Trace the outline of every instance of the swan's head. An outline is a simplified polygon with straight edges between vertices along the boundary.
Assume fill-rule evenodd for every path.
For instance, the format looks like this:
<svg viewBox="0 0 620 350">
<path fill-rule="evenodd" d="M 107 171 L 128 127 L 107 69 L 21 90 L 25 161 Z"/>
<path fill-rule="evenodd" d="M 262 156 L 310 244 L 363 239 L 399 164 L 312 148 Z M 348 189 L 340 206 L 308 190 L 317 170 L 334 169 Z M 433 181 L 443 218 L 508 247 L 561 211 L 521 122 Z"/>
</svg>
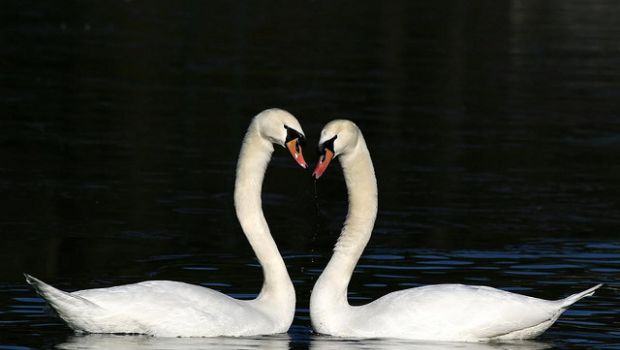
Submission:
<svg viewBox="0 0 620 350">
<path fill-rule="evenodd" d="M 344 155 L 353 150 L 358 143 L 361 137 L 361 131 L 354 122 L 348 120 L 341 119 L 331 121 L 325 126 L 321 132 L 318 148 L 319 160 L 312 175 L 316 180 L 325 172 L 332 159 L 340 155 Z"/>
<path fill-rule="evenodd" d="M 306 139 L 300 124 L 294 116 L 286 111 L 281 109 L 274 108 L 268 109 L 258 114 L 255 118 L 260 135 L 271 142 L 282 146 L 288 149 L 296 162 L 303 168 L 307 168 L 308 166 L 303 157 L 302 148 L 305 145 Z"/>
</svg>

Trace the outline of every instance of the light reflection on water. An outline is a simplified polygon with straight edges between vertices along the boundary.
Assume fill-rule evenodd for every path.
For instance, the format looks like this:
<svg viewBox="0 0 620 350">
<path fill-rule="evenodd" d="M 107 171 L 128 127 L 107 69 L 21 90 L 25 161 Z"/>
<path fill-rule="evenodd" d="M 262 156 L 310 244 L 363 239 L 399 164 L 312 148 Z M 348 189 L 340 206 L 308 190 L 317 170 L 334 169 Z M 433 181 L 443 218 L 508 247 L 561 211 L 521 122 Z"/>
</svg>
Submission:
<svg viewBox="0 0 620 350">
<path fill-rule="evenodd" d="M 225 350 L 230 349 L 248 350 L 255 349 L 269 349 L 280 350 L 289 349 L 289 335 L 281 335 L 254 337 L 242 337 L 238 338 L 230 337 L 200 338 L 159 338 L 146 336 L 112 335 L 90 334 L 92 335 L 78 335 L 68 337 L 67 341 L 57 345 L 57 348 L 67 350 L 88 349 L 92 350 L 101 349 L 122 349 L 120 350 L 141 349 L 179 350 L 186 349 L 221 349 Z"/>
<path fill-rule="evenodd" d="M 532 350 L 547 349 L 553 346 L 544 342 L 532 341 L 522 341 L 498 343 L 480 343 L 448 342 L 432 342 L 412 341 L 393 339 L 372 339 L 368 340 L 350 339 L 338 339 L 319 336 L 314 336 L 309 348 L 315 350 L 366 349 L 392 350 L 401 349 L 430 350 L 438 350 L 442 349 L 455 350 Z"/>
<path fill-rule="evenodd" d="M 68 337 L 67 341 L 57 345 L 57 349 L 72 350 L 83 349 L 87 350 L 108 349 L 135 350 L 144 349 L 176 350 L 189 349 L 238 349 L 242 350 L 261 349 L 289 349 L 291 339 L 286 335 L 239 338 L 228 338 L 224 337 L 210 338 L 159 338 L 140 336 L 106 335 L 78 335 Z M 392 339 L 372 339 L 368 340 L 337 338 L 318 336 L 312 336 L 309 340 L 309 349 L 318 350 L 343 350 L 368 349 L 389 350 L 404 349 L 427 350 L 438 350 L 442 349 L 453 350 L 536 350 L 552 348 L 551 344 L 533 341 L 523 341 L 499 343 L 469 343 L 447 342 L 420 342 Z"/>
</svg>

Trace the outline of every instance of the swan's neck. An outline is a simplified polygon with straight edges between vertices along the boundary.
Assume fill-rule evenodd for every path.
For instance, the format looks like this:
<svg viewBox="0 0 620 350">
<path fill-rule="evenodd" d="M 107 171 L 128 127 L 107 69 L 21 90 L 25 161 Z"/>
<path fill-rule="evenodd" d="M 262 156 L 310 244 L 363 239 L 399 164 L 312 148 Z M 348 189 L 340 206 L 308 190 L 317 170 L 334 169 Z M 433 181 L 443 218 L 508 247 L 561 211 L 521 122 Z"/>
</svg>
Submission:
<svg viewBox="0 0 620 350">
<path fill-rule="evenodd" d="M 349 307 L 347 299 L 347 289 L 354 269 L 371 235 L 377 212 L 377 185 L 372 161 L 364 140 L 360 135 L 360 139 L 354 150 L 339 157 L 347 185 L 349 206 L 347 216 L 342 230 L 334 249 L 333 255 L 325 269 L 317 281 L 311 297 L 311 308 L 319 313 L 323 310 L 327 313 L 331 310 L 336 310 Z"/>
<path fill-rule="evenodd" d="M 294 289 L 283 260 L 273 239 L 263 213 L 261 198 L 262 185 L 267 166 L 273 152 L 273 144 L 261 136 L 253 122 L 247 132 L 242 145 L 237 166 L 234 200 L 237 217 L 246 236 L 263 269 L 264 281 L 258 300 L 265 301 L 275 301 L 282 305 L 289 305 L 292 297 L 293 308 L 295 297 Z"/>
</svg>

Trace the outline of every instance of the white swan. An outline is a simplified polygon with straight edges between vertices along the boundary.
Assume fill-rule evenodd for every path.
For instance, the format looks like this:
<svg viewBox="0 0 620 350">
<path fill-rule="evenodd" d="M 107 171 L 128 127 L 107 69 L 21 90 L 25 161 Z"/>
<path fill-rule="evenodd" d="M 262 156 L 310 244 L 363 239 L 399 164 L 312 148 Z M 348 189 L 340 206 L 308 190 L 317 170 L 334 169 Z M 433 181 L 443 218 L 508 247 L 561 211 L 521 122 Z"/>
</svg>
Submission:
<svg viewBox="0 0 620 350">
<path fill-rule="evenodd" d="M 108 288 L 82 290 L 69 293 L 57 289 L 27 274 L 26 279 L 70 327 L 79 332 L 98 333 L 135 333 L 159 336 L 207 337 L 216 336 L 245 336 L 287 332 L 292 322 L 295 308 L 295 291 L 283 260 L 271 235 L 261 208 L 261 189 L 265 171 L 274 150 L 273 143 L 286 147 L 300 166 L 307 168 L 300 147 L 306 141 L 298 120 L 287 112 L 279 109 L 268 109 L 253 118 L 243 141 L 237 167 L 234 198 L 236 213 L 243 230 L 263 269 L 264 281 L 260 294 L 253 300 L 238 300 L 211 289 L 200 286 L 170 281 L 150 281 Z"/>
<path fill-rule="evenodd" d="M 360 306 L 350 306 L 347 299 L 347 288 L 356 264 L 370 238 L 377 211 L 377 185 L 371 158 L 361 131 L 353 122 L 345 120 L 335 120 L 326 125 L 320 134 L 319 151 L 321 156 L 313 174 L 316 180 L 323 174 L 332 158 L 339 157 L 348 190 L 349 207 L 347 217 L 330 261 L 316 282 L 310 298 L 310 314 L 313 328 L 319 333 L 343 337 L 402 338 L 422 340 L 477 341 L 500 339 L 521 339 L 532 338 L 544 332 L 571 305 L 582 298 L 591 295 L 601 284 L 558 301 L 549 301 L 516 294 L 484 286 L 470 286 L 458 284 L 448 284 L 432 285 L 398 291 L 386 295 L 368 304 Z"/>
</svg>

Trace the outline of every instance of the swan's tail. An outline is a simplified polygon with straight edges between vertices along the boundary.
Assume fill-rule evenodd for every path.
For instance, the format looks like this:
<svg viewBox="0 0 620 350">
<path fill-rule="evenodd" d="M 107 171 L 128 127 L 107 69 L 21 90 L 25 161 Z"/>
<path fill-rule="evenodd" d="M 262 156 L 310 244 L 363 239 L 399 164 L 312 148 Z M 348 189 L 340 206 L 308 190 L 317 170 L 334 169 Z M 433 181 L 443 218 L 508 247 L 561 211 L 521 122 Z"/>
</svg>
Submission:
<svg viewBox="0 0 620 350">
<path fill-rule="evenodd" d="M 576 302 L 585 297 L 593 295 L 595 291 L 596 290 L 602 286 L 604 284 L 599 284 L 586 290 L 582 292 L 574 294 L 566 298 L 559 300 L 562 309 L 566 309 L 567 308 Z"/>
<path fill-rule="evenodd" d="M 58 289 L 34 277 L 24 273 L 26 280 L 36 291 L 43 298 L 54 308 L 63 319 L 74 311 L 87 309 L 90 308 L 99 308 L 98 305 L 86 299 Z"/>
</svg>

